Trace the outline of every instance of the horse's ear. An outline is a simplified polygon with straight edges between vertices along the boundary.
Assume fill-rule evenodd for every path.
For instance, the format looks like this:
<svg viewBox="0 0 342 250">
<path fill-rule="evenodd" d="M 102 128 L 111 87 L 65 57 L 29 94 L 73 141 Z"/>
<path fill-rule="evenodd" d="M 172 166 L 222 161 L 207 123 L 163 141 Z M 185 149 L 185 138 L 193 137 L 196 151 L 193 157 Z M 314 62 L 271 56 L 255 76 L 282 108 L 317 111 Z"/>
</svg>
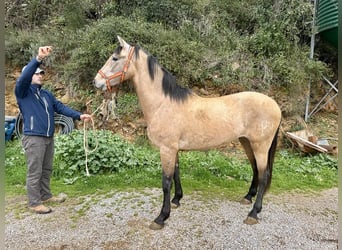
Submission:
<svg viewBox="0 0 342 250">
<path fill-rule="evenodd" d="M 120 36 L 117 36 L 118 39 L 121 47 L 126 48 L 124 47 L 129 47 L 129 44 L 123 40 Z"/>
</svg>

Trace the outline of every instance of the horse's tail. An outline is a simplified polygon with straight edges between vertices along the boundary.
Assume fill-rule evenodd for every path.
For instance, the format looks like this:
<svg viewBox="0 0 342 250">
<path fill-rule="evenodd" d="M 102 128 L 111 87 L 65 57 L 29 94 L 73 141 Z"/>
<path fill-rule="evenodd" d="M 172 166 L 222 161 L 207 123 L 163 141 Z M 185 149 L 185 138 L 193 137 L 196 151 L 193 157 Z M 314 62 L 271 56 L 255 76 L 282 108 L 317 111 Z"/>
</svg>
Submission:
<svg viewBox="0 0 342 250">
<path fill-rule="evenodd" d="M 280 126 L 279 126 L 275 134 L 270 148 L 268 154 L 267 169 L 266 167 L 267 177 L 267 181 L 266 190 L 268 190 L 271 184 L 272 176 L 272 172 L 274 159 L 277 145 L 277 141 L 279 129 Z"/>
</svg>

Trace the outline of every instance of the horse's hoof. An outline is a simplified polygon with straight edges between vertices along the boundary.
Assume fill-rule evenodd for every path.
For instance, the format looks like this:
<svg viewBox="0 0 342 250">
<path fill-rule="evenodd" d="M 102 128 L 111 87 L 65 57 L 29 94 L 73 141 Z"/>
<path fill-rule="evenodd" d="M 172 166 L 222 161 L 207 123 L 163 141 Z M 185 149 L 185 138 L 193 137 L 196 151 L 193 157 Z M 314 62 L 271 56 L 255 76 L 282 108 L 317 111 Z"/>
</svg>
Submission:
<svg viewBox="0 0 342 250">
<path fill-rule="evenodd" d="M 248 216 L 243 222 L 248 225 L 253 225 L 258 223 L 258 220 L 255 218 Z"/>
<path fill-rule="evenodd" d="M 150 225 L 149 228 L 153 230 L 161 230 L 164 226 L 164 224 L 161 225 L 156 223 L 156 222 L 153 221 Z"/>
<path fill-rule="evenodd" d="M 245 198 L 242 198 L 240 202 L 240 204 L 244 205 L 248 205 L 252 204 L 252 201 Z"/>
<path fill-rule="evenodd" d="M 171 202 L 171 208 L 174 209 L 178 208 L 180 205 L 181 204 L 176 204 Z"/>
</svg>

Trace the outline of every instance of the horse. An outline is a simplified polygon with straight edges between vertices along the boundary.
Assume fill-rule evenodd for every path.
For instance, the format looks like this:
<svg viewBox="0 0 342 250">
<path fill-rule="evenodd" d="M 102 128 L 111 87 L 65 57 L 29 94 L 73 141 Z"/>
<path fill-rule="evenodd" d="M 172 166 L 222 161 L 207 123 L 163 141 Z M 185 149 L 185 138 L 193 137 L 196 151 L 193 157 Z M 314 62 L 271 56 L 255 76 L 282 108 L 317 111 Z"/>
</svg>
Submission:
<svg viewBox="0 0 342 250">
<path fill-rule="evenodd" d="M 258 215 L 261 211 L 263 198 L 271 183 L 273 163 L 277 144 L 277 137 L 281 120 L 281 111 L 278 105 L 272 98 L 260 93 L 248 91 L 217 97 L 201 97 L 189 89 L 178 84 L 175 77 L 158 63 L 157 59 L 137 45 L 132 46 L 118 36 L 119 45 L 103 66 L 97 73 L 93 81 L 96 88 L 105 91 L 117 91 L 118 85 L 128 80 L 132 80 L 147 126 L 147 134 L 150 141 L 159 149 L 162 168 L 162 185 L 163 199 L 161 211 L 149 227 L 154 230 L 162 229 L 170 215 L 171 205 L 176 208 L 180 206 L 180 201 L 183 196 L 183 192 L 180 177 L 178 151 L 207 150 L 218 147 L 234 140 L 239 140 L 246 153 L 253 170 L 253 177 L 248 192 L 241 200 L 241 204 L 252 204 L 252 198 L 256 196 L 255 202 L 244 223 L 249 225 L 258 224 Z M 171 201 L 171 190 L 173 182 L 175 187 L 174 195 Z"/>
</svg>

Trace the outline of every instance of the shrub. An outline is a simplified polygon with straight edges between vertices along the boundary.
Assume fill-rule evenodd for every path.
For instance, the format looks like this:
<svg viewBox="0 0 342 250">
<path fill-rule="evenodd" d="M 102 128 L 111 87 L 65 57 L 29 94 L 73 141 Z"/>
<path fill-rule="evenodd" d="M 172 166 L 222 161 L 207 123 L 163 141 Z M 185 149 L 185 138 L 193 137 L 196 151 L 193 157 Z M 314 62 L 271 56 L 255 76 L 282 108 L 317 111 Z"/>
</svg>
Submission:
<svg viewBox="0 0 342 250">
<path fill-rule="evenodd" d="M 103 130 L 98 130 L 96 131 L 87 131 L 88 143 L 89 150 L 96 149 L 94 152 L 88 153 L 88 165 L 89 173 L 93 175 L 100 174 L 105 174 L 119 172 L 125 169 L 130 169 L 151 167 L 160 168 L 158 152 L 152 150 L 136 147 L 132 144 L 130 144 L 123 139 L 109 131 Z M 70 179 L 81 175 L 86 175 L 85 151 L 83 145 L 83 130 L 75 130 L 71 133 L 63 136 L 56 136 L 55 145 L 55 159 L 56 157 L 54 172 L 55 177 Z"/>
</svg>

